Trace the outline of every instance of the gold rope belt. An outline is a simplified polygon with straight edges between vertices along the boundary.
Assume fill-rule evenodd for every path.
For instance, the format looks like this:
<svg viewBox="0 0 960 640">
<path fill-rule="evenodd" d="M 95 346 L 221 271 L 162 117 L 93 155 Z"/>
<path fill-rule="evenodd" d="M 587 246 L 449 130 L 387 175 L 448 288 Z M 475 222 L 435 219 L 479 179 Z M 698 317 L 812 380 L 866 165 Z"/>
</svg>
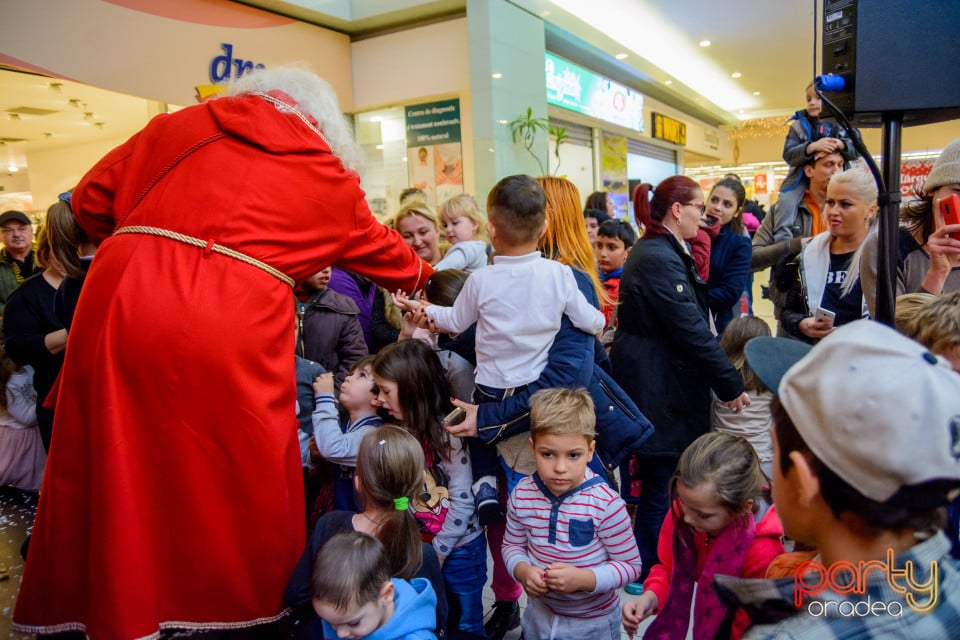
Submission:
<svg viewBox="0 0 960 640">
<path fill-rule="evenodd" d="M 183 243 L 230 257 L 260 269 L 280 280 L 291 287 L 295 287 L 295 281 L 286 274 L 267 264 L 257 259 L 224 246 L 213 242 L 160 228 L 140 225 L 123 226 L 114 231 L 114 235 L 125 234 L 145 234 L 163 237 L 178 241 Z"/>
</svg>

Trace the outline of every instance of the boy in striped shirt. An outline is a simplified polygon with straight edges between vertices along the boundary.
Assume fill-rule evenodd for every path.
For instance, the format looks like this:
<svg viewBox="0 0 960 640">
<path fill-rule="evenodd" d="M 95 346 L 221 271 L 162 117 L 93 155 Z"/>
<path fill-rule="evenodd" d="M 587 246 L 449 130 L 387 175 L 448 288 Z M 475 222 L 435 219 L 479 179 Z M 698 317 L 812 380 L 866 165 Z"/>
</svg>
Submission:
<svg viewBox="0 0 960 640">
<path fill-rule="evenodd" d="M 523 637 L 527 640 L 554 638 L 620 638 L 619 588 L 640 578 L 641 560 L 623 499 L 601 478 L 586 467 L 595 449 L 594 437 L 595 417 L 592 399 L 585 389 L 544 389 L 530 398 L 530 441 L 537 468 L 536 473 L 520 481 L 508 500 L 507 529 L 503 545 L 503 557 L 508 570 L 522 585 L 528 596 L 528 603 L 522 619 Z"/>
</svg>

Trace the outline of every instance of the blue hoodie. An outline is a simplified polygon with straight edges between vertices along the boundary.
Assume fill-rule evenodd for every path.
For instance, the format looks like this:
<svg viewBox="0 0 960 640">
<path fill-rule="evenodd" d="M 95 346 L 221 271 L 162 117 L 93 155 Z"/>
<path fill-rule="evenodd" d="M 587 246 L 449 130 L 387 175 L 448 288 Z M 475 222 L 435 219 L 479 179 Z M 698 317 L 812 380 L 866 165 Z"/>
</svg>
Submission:
<svg viewBox="0 0 960 640">
<path fill-rule="evenodd" d="M 394 613 L 387 622 L 364 640 L 437 640 L 433 630 L 436 624 L 436 595 L 428 580 L 421 578 L 414 578 L 409 582 L 399 578 L 391 578 L 395 591 L 394 600 L 395 608 Z M 339 636 L 327 622 L 322 622 L 322 634 L 318 634 L 319 628 L 314 627 L 313 640 L 339 640 Z"/>
</svg>

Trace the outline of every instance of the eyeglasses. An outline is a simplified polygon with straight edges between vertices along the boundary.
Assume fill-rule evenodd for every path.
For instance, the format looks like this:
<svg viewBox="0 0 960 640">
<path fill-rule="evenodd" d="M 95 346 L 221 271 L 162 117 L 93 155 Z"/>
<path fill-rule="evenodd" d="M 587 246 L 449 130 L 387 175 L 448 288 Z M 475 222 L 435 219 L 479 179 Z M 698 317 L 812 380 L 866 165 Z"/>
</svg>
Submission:
<svg viewBox="0 0 960 640">
<path fill-rule="evenodd" d="M 701 203 L 700 204 L 692 203 L 687 203 L 686 206 L 692 206 L 698 209 L 701 216 L 705 215 L 705 204 Z"/>
</svg>

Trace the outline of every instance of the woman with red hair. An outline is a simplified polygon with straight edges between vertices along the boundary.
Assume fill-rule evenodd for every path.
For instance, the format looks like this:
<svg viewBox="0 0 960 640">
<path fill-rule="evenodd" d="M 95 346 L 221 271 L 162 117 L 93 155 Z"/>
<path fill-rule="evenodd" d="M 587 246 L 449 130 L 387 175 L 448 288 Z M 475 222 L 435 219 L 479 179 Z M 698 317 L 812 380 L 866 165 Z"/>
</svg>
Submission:
<svg viewBox="0 0 960 640">
<path fill-rule="evenodd" d="M 686 242 L 697 234 L 704 211 L 704 195 L 695 181 L 683 176 L 673 176 L 660 183 L 649 198 L 653 186 L 641 183 L 634 193 L 634 207 L 638 222 L 647 230 L 631 251 L 623 270 L 619 295 L 618 329 L 610 352 L 614 378 L 653 424 L 654 432 L 637 453 L 642 491 L 637 506 L 635 532 L 643 562 L 642 580 L 657 561 L 657 536 L 669 505 L 668 482 L 685 447 L 710 429 L 710 389 L 734 412 L 749 404 L 740 376 L 719 345 L 709 326 L 708 285 L 700 278 Z"/>
</svg>

